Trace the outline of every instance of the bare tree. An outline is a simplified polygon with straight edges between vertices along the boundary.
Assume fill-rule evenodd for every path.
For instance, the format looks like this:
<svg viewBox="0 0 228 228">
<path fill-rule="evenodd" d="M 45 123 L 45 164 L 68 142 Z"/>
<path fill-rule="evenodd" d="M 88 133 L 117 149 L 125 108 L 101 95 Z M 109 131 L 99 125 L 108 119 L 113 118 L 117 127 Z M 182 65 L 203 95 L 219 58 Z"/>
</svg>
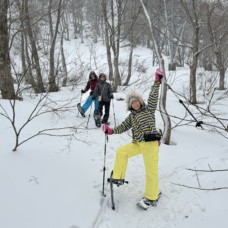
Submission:
<svg viewBox="0 0 228 228">
<path fill-rule="evenodd" d="M 163 140 L 164 143 L 166 144 L 170 144 L 171 134 L 171 122 L 168 113 L 166 109 L 166 104 L 167 88 L 167 84 L 162 82 L 161 99 L 159 105 L 160 105 L 161 113 L 164 125 Z M 155 35 L 155 29 L 153 25 L 152 26 L 152 21 L 144 3 L 143 4 L 143 0 L 140 0 L 141 4 L 142 4 L 143 10 L 147 20 L 148 20 L 150 30 L 153 42 L 155 48 L 156 54 L 158 58 L 159 64 L 162 70 L 165 72 L 164 61 L 164 60 L 161 53 L 159 43 Z M 165 74 L 163 80 L 166 82 Z"/>
<path fill-rule="evenodd" d="M 64 34 L 62 31 L 61 40 L 60 47 L 61 51 L 60 49 L 61 54 L 62 70 L 61 70 L 63 78 L 62 85 L 64 88 L 67 85 L 68 75 L 66 61 L 64 52 L 63 41 L 63 34 Z"/>
<path fill-rule="evenodd" d="M 137 27 L 138 29 L 138 19 L 142 8 L 138 1 L 131 1 L 128 6 L 128 9 L 126 15 L 125 13 L 125 17 L 124 22 L 125 20 L 129 23 L 123 23 L 124 31 L 123 37 L 124 35 L 128 38 L 129 42 L 130 49 L 128 63 L 128 69 L 126 81 L 123 84 L 123 86 L 128 86 L 130 80 L 132 75 L 132 74 L 133 54 L 135 46 L 139 39 L 139 38 L 142 34 L 138 32 Z"/>
<path fill-rule="evenodd" d="M 18 116 L 17 103 L 18 101 L 15 100 L 11 101 L 10 99 L 8 108 L 6 104 L 0 104 L 0 115 L 9 121 L 12 127 L 14 133 L 15 139 L 15 143 L 13 151 L 17 151 L 18 147 L 32 139 L 38 136 L 44 135 L 45 136 L 69 137 L 75 134 L 80 125 L 76 128 L 75 126 L 51 127 L 41 128 L 39 130 L 35 130 L 27 137 L 22 137 L 24 130 L 29 127 L 32 122 L 42 116 L 47 116 L 49 113 L 60 118 L 62 114 L 71 110 L 75 107 L 72 103 L 74 102 L 74 98 L 70 100 L 68 99 L 65 101 L 55 101 L 50 99 L 48 93 L 40 94 L 37 100 L 30 110 L 29 107 L 25 113 L 25 117 L 24 122 L 22 122 L 20 126 L 17 121 Z"/>
<path fill-rule="evenodd" d="M 185 13 L 189 23 L 191 25 L 192 29 L 192 41 L 190 41 L 190 45 L 188 45 L 191 51 L 191 57 L 189 65 L 190 69 L 190 82 L 189 87 L 190 91 L 190 101 L 192 104 L 196 104 L 197 102 L 196 78 L 196 72 L 198 64 L 199 56 L 199 48 L 200 32 L 200 28 L 202 20 L 202 17 L 204 17 L 204 14 L 202 10 L 201 3 L 200 1 L 192 0 L 193 1 L 184 0 L 180 0 L 181 5 L 184 10 Z"/>
<path fill-rule="evenodd" d="M 83 7 L 84 5 L 82 0 L 74 1 L 76 0 L 71 0 L 71 8 L 73 20 L 74 36 L 74 37 L 76 40 L 81 33 L 81 36 L 82 36 L 83 28 L 82 21 L 83 23 Z M 83 44 L 83 37 L 82 37 L 81 38 Z"/>
<path fill-rule="evenodd" d="M 111 13 L 111 17 L 110 36 L 110 45 L 112 49 L 113 54 L 114 72 L 114 86 L 113 90 L 116 91 L 118 86 L 121 85 L 121 82 L 119 70 L 119 61 L 120 41 L 120 32 L 122 13 L 122 1 L 120 0 L 111 0 L 111 9 L 110 7 Z"/>
<path fill-rule="evenodd" d="M 45 92 L 45 90 L 42 78 L 41 70 L 40 65 L 38 52 L 36 44 L 36 40 L 32 29 L 32 25 L 30 15 L 29 9 L 28 2 L 27 0 L 23 0 L 24 8 L 25 12 L 24 13 L 25 23 L 26 29 L 26 33 L 29 39 L 31 47 L 31 57 L 33 61 L 34 59 L 34 66 L 36 73 L 36 87 L 37 87 L 35 91 L 39 91 L 40 93 Z"/>
<path fill-rule="evenodd" d="M 7 0 L 0 0 L 0 88 L 3 100 L 4 99 L 15 99 L 16 97 L 13 84 L 13 79 L 11 73 L 11 65 L 9 51 L 9 41 L 8 26 L 7 11 L 8 13 L 9 1 Z"/>
<path fill-rule="evenodd" d="M 49 80 L 49 92 L 54 92 L 58 91 L 58 87 L 56 83 L 55 65 L 55 60 L 54 55 L 55 57 L 55 51 L 56 41 L 57 35 L 59 31 L 60 18 L 61 16 L 62 0 L 59 0 L 58 2 L 57 19 L 55 27 L 55 32 L 54 30 L 53 36 L 51 42 L 50 53 L 49 58 L 50 56 L 50 63 Z"/>
<path fill-rule="evenodd" d="M 102 14 L 104 19 L 105 35 L 105 42 L 107 55 L 107 59 L 109 68 L 109 78 L 112 82 L 113 80 L 113 71 L 112 60 L 110 44 L 109 35 L 109 25 L 107 11 L 107 0 L 102 0 L 101 2 Z"/>
<path fill-rule="evenodd" d="M 207 16 L 207 26 L 209 38 L 210 42 L 214 45 L 211 46 L 214 53 L 216 57 L 216 65 L 220 75 L 219 86 L 219 90 L 224 90 L 225 88 L 225 83 L 224 81 L 225 77 L 225 73 L 227 66 L 227 61 L 226 57 L 227 49 L 226 47 L 228 39 L 227 40 L 228 34 L 228 22 L 227 7 L 224 6 L 222 2 L 218 1 L 210 4 L 206 4 Z"/>
<path fill-rule="evenodd" d="M 24 20 L 25 18 L 24 1 L 21 2 L 18 0 L 16 2 L 19 14 L 20 20 L 20 24 L 21 42 L 21 53 L 22 67 L 22 71 L 21 75 L 24 80 L 25 78 L 25 82 L 32 85 L 33 89 L 34 89 L 35 93 L 39 93 L 39 89 L 37 88 L 36 83 L 33 76 L 32 71 L 32 66 L 29 54 L 28 46 L 28 42 L 27 37 L 25 33 L 26 29 Z"/>
<path fill-rule="evenodd" d="M 50 38 L 51 42 L 54 36 L 53 26 L 52 13 L 52 9 L 54 5 L 53 2 L 53 0 L 49 0 L 48 5 L 48 12 L 49 26 L 49 27 Z"/>
</svg>

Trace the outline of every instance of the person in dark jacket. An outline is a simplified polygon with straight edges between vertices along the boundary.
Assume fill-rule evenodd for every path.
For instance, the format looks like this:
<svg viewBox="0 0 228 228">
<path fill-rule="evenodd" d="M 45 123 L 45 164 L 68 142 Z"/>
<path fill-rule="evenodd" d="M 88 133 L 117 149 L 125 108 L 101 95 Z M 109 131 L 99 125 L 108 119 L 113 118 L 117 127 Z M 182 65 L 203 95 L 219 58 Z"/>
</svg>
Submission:
<svg viewBox="0 0 228 228">
<path fill-rule="evenodd" d="M 132 131 L 132 143 L 127 144 L 118 148 L 116 152 L 116 156 L 112 176 L 112 182 L 115 184 L 120 185 L 124 183 L 125 176 L 128 162 L 128 158 L 130 158 L 137 155 L 142 154 L 144 162 L 146 176 L 146 180 L 144 196 L 137 204 L 147 210 L 151 205 L 156 206 L 157 201 L 160 197 L 159 188 L 158 165 L 159 154 L 160 136 L 156 129 L 155 118 L 155 112 L 157 107 L 159 91 L 161 80 L 164 74 L 162 70 L 158 68 L 155 74 L 155 81 L 151 89 L 148 99 L 148 104 L 146 105 L 143 100 L 140 94 L 133 92 L 129 94 L 126 98 L 127 108 L 130 112 L 126 119 L 118 126 L 112 129 L 108 125 L 104 124 L 102 125 L 102 129 L 105 133 L 109 135 L 116 134 L 120 134 L 129 130 L 130 128 Z"/>
<path fill-rule="evenodd" d="M 98 97 L 99 104 L 98 109 L 100 117 L 102 118 L 101 123 L 108 123 L 110 108 L 110 102 L 113 97 L 112 89 L 110 83 L 106 82 L 106 75 L 103 73 L 102 72 L 99 76 L 99 81 L 97 84 L 93 94 L 93 99 L 97 99 L 95 98 Z M 105 108 L 104 117 L 103 114 L 103 106 Z M 102 117 L 103 115 L 103 119 Z"/>
<path fill-rule="evenodd" d="M 94 100 L 94 113 L 98 112 L 98 101 L 97 97 L 96 99 L 93 99 L 93 93 L 96 86 L 98 82 L 98 78 L 94 71 L 91 71 L 89 75 L 89 79 L 87 83 L 85 88 L 81 90 L 81 92 L 82 94 L 88 92 L 86 91 L 90 90 L 90 94 L 85 102 L 81 108 L 81 106 L 79 102 L 78 106 L 79 111 L 83 117 L 85 117 L 85 113 L 91 105 L 93 101 Z"/>
</svg>

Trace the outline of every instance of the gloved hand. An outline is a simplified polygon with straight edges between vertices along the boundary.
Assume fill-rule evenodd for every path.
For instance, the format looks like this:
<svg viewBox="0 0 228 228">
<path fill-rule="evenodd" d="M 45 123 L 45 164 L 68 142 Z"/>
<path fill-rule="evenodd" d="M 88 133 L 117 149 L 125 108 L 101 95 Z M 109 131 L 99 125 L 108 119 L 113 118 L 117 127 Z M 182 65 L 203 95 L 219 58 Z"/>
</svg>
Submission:
<svg viewBox="0 0 228 228">
<path fill-rule="evenodd" d="M 81 93 L 85 93 L 85 92 L 82 88 Z"/>
<path fill-rule="evenodd" d="M 92 96 L 94 91 L 92 90 L 90 93 L 91 97 Z"/>
<path fill-rule="evenodd" d="M 114 134 L 113 133 L 113 129 L 111 128 L 110 128 L 108 124 L 102 124 L 102 131 L 107 134 L 110 135 Z"/>
<path fill-rule="evenodd" d="M 161 84 L 161 79 L 163 78 L 164 74 L 164 72 L 159 68 L 158 67 L 155 73 L 155 80 L 156 82 L 160 82 Z"/>
<path fill-rule="evenodd" d="M 114 98 L 113 94 L 110 94 L 110 99 L 113 99 Z"/>
</svg>

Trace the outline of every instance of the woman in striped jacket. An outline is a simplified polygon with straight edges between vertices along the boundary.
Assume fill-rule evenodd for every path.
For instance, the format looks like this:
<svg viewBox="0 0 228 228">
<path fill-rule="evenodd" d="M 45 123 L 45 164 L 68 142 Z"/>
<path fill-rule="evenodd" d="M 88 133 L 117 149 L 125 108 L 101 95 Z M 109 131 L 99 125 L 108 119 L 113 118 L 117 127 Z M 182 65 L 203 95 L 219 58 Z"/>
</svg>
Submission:
<svg viewBox="0 0 228 228">
<path fill-rule="evenodd" d="M 144 164 L 146 173 L 146 180 L 144 196 L 139 202 L 142 203 L 149 207 L 155 203 L 159 197 L 159 189 L 158 166 L 158 156 L 159 150 L 160 136 L 156 129 L 155 124 L 155 112 L 157 107 L 160 83 L 163 76 L 163 73 L 159 67 L 155 74 L 155 82 L 151 89 L 148 100 L 147 106 L 140 95 L 134 92 L 130 94 L 126 97 L 127 108 L 131 112 L 125 120 L 118 126 L 113 129 L 106 125 L 102 125 L 102 130 L 109 135 L 114 134 L 120 134 L 130 129 L 132 130 L 132 143 L 127 144 L 118 148 L 116 152 L 116 156 L 114 166 L 112 177 L 114 184 L 120 185 L 124 183 L 125 175 L 127 167 L 128 158 L 135 156 L 139 154 L 142 154 L 144 160 Z"/>
</svg>

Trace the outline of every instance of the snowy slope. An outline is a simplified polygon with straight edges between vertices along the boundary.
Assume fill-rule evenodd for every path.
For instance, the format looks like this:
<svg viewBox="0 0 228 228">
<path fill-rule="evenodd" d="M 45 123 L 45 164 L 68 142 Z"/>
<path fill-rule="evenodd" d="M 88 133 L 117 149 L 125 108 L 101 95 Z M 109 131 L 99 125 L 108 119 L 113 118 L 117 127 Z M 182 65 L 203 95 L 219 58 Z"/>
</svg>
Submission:
<svg viewBox="0 0 228 228">
<path fill-rule="evenodd" d="M 188 228 L 192 227 L 209 228 L 219 227 L 224 228 L 228 226 L 228 189 L 215 191 L 190 189 L 176 184 L 194 187 L 211 188 L 228 187 L 228 172 L 195 172 L 186 169 L 209 169 L 209 164 L 212 169 L 228 169 L 228 144 L 225 138 L 198 128 L 195 128 L 193 124 L 176 128 L 172 131 L 172 144 L 169 146 L 162 144 L 160 150 L 159 170 L 160 176 L 160 189 L 163 194 L 157 207 L 147 211 L 143 211 L 136 207 L 137 200 L 143 195 L 145 176 L 142 158 L 138 156 L 130 159 L 128 164 L 127 175 L 128 184 L 115 189 L 116 212 L 111 209 L 109 185 L 105 184 L 106 197 L 101 197 L 104 161 L 104 147 L 105 140 L 103 132 L 95 126 L 92 116 L 86 129 L 89 112 L 85 118 L 79 116 L 76 108 L 64 113 L 58 118 L 50 114 L 37 118 L 23 130 L 22 138 L 26 138 L 44 127 L 80 126 L 76 139 L 70 141 L 65 138 L 43 136 L 37 137 L 20 146 L 16 152 L 12 152 L 15 141 L 12 129 L 6 119 L 0 116 L 0 138 L 1 142 L 0 151 L 0 227 L 6 228 L 129 228 L 167 228 Z M 145 100 L 154 79 L 149 77 L 156 68 L 149 68 L 143 79 L 147 82 L 143 84 L 136 83 L 126 90 L 121 90 L 115 95 L 114 104 L 114 111 L 112 104 L 110 112 L 110 124 L 114 127 L 114 113 L 118 124 L 128 115 L 124 101 L 119 101 L 115 98 L 124 98 L 127 91 L 136 89 L 143 94 Z M 116 150 L 118 146 L 131 142 L 131 138 L 127 133 L 109 136 L 106 159 L 106 177 L 108 177 L 112 169 Z M 18 102 L 16 112 L 18 126 L 23 123 L 38 99 L 25 94 L 23 102 Z M 80 86 L 72 91 L 72 87 L 68 87 L 57 93 L 52 94 L 50 98 L 61 103 L 72 99 L 72 105 L 76 107 L 79 97 Z M 167 104 L 169 113 L 181 117 L 185 115 L 185 111 L 176 98 L 169 90 Z M 188 80 L 188 69 L 178 69 L 177 73 L 183 80 L 178 80 L 173 86 L 181 91 Z M 146 59 L 150 63 L 150 51 L 140 48 L 135 52 L 140 60 Z M 219 107 L 227 118 L 227 97 Z M 159 112 L 157 112 L 157 126 L 162 129 L 162 122 Z M 9 111 L 8 101 L 0 100 L 0 104 L 4 106 Z M 88 94 L 84 94 L 82 99 L 85 100 Z M 106 69 L 101 67 L 98 72 Z"/>
</svg>

